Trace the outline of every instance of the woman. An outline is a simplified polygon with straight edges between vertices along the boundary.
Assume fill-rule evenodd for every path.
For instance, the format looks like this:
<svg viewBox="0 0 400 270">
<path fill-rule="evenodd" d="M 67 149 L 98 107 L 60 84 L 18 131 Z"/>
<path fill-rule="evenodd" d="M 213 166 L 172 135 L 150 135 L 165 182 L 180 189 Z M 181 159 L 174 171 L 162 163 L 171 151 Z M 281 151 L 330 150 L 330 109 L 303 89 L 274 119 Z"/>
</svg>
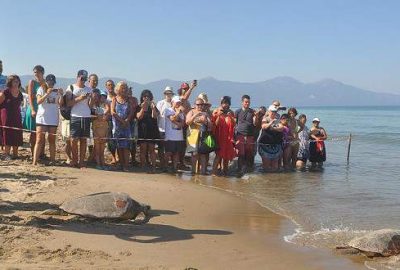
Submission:
<svg viewBox="0 0 400 270">
<path fill-rule="evenodd" d="M 306 115 L 302 114 L 299 116 L 298 123 L 298 130 L 299 146 L 299 150 L 297 155 L 297 159 L 296 166 L 298 170 L 304 170 L 306 166 L 307 159 L 309 158 L 310 154 L 309 149 L 309 145 L 310 131 L 308 127 L 306 125 L 307 120 Z"/>
<path fill-rule="evenodd" d="M 296 119 L 297 113 L 298 115 L 296 108 L 292 107 L 288 109 L 289 120 L 288 118 L 288 125 L 290 133 L 289 139 L 289 143 L 286 156 L 288 164 L 286 169 L 290 170 L 294 170 L 296 168 L 297 156 L 299 149 L 298 127 L 298 120 Z"/>
<path fill-rule="evenodd" d="M 35 79 L 29 81 L 28 86 L 27 93 L 28 91 L 29 104 L 28 108 L 27 108 L 23 124 L 24 128 L 31 131 L 30 138 L 30 143 L 32 155 L 34 155 L 34 150 L 36 139 L 36 133 L 35 135 L 36 127 L 36 116 L 38 107 L 37 100 L 37 91 L 41 86 L 46 92 L 47 86 L 44 77 L 45 69 L 40 65 L 36 65 L 33 69 Z M 42 148 L 41 151 L 45 149 Z M 40 153 L 40 155 L 42 154 L 44 153 Z"/>
<path fill-rule="evenodd" d="M 130 152 L 131 158 L 131 163 L 133 167 L 137 164 L 136 161 L 136 153 L 137 145 L 138 131 L 136 114 L 138 106 L 138 102 L 137 98 L 133 96 L 133 92 L 132 87 L 128 87 L 128 92 L 129 100 L 132 106 L 132 109 L 134 113 L 131 119 L 130 127 L 131 129 L 131 139 L 132 137 L 131 144 Z"/>
<path fill-rule="evenodd" d="M 22 126 L 21 113 L 20 107 L 23 100 L 22 92 L 21 94 L 20 90 L 21 84 L 20 78 L 16 75 L 10 75 L 7 79 L 6 88 L 7 89 L 0 93 L 0 121 L 4 127 L 0 128 L 0 145 L 4 146 L 5 156 L 5 160 L 11 160 L 10 151 L 12 147 L 12 158 L 14 159 L 18 157 L 18 146 L 22 146 L 23 142 Z M 11 129 L 6 127 L 18 128 L 20 130 Z"/>
<path fill-rule="evenodd" d="M 313 169 L 317 168 L 317 167 L 321 169 L 323 165 L 323 162 L 326 161 L 326 150 L 324 142 L 327 138 L 327 134 L 324 128 L 323 128 L 319 126 L 320 122 L 319 118 L 314 118 L 312 124 L 313 122 L 313 127 L 311 128 L 310 135 L 311 140 L 310 143 L 310 155 L 309 159 L 311 163 L 311 168 Z"/>
<path fill-rule="evenodd" d="M 278 171 L 279 167 L 278 163 L 283 151 L 282 147 L 284 126 L 281 124 L 277 118 L 277 108 L 271 104 L 268 109 L 268 113 L 264 117 L 262 121 L 262 131 L 258 141 L 259 145 L 259 153 L 262 158 L 263 166 L 264 170 L 268 172 L 274 172 Z"/>
<path fill-rule="evenodd" d="M 292 150 L 291 145 L 293 141 L 293 137 L 289 127 L 289 115 L 287 114 L 282 114 L 279 119 L 280 124 L 283 126 L 282 133 L 282 140 L 283 160 L 283 166 L 286 171 L 288 171 L 292 170 L 291 161 L 291 152 Z M 279 168 L 279 163 L 278 166 Z"/>
<path fill-rule="evenodd" d="M 228 166 L 230 161 L 233 160 L 236 155 L 234 144 L 234 136 L 235 122 L 234 112 L 230 109 L 231 103 L 231 98 L 228 96 L 224 96 L 221 100 L 221 104 L 219 108 L 215 109 L 212 115 L 213 129 L 213 134 L 214 134 L 219 148 L 216 152 L 216 156 L 214 160 L 213 166 L 213 170 L 212 174 L 217 175 L 218 166 L 221 165 L 221 171 L 224 176 L 226 176 L 228 172 Z"/>
<path fill-rule="evenodd" d="M 101 170 L 105 170 L 105 166 L 104 149 L 105 151 L 106 138 L 108 134 L 109 124 L 108 122 L 110 117 L 110 107 L 107 101 L 107 94 L 101 94 L 100 89 L 93 89 L 94 104 L 93 111 L 94 113 L 92 123 L 93 132 L 94 140 L 94 152 L 95 150 L 94 156 L 97 164 L 96 168 Z"/>
<path fill-rule="evenodd" d="M 130 140 L 131 136 L 130 122 L 134 112 L 128 97 L 128 87 L 126 82 L 121 81 L 116 84 L 115 91 L 116 95 L 113 99 L 111 105 L 111 111 L 113 123 L 113 138 L 115 138 L 116 142 L 117 151 L 120 163 L 123 171 L 128 171 L 129 161 Z"/>
<path fill-rule="evenodd" d="M 139 137 L 138 142 L 140 146 L 140 164 L 143 169 L 146 165 L 147 156 L 150 155 L 151 164 L 148 173 L 155 173 L 156 165 L 156 155 L 155 148 L 156 140 L 160 139 L 160 136 L 157 121 L 158 116 L 159 112 L 153 99 L 153 95 L 151 91 L 146 89 L 142 91 L 140 98 L 140 106 L 138 106 L 138 111 L 137 115 L 138 123 L 138 135 Z"/>
<path fill-rule="evenodd" d="M 37 165 L 38 160 L 40 155 L 45 153 L 41 151 L 45 146 L 45 137 L 46 131 L 48 134 L 48 138 L 50 157 L 50 164 L 55 165 L 56 142 L 56 135 L 57 129 L 59 122 L 59 106 L 63 94 L 63 90 L 54 88 L 54 86 L 56 83 L 56 78 L 53 74 L 46 75 L 46 88 L 39 87 L 36 95 L 36 99 L 38 106 L 36 117 L 36 143 L 34 149 L 33 165 Z"/>
<path fill-rule="evenodd" d="M 187 142 L 188 146 L 186 151 L 192 154 L 192 174 L 197 173 L 198 163 L 200 166 L 201 174 L 205 175 L 207 172 L 207 158 L 208 154 L 202 154 L 198 153 L 198 150 L 201 133 L 212 130 L 212 122 L 210 117 L 206 111 L 206 105 L 203 99 L 197 98 L 195 101 L 195 108 L 190 111 L 189 112 L 186 117 L 186 123 L 189 127 L 188 129 Z"/>
</svg>

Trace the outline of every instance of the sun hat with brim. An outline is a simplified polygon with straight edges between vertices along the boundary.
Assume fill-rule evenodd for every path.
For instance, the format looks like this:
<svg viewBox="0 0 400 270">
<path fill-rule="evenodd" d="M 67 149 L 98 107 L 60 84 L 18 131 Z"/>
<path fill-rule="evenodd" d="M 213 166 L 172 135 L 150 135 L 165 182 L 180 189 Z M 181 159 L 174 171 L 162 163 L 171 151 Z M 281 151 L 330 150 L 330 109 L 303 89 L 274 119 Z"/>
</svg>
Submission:
<svg viewBox="0 0 400 270">
<path fill-rule="evenodd" d="M 314 122 L 320 122 L 320 119 L 319 118 L 315 118 L 311 121 Z"/>
<path fill-rule="evenodd" d="M 171 101 L 173 103 L 181 102 L 181 100 L 179 96 L 174 96 Z"/>
<path fill-rule="evenodd" d="M 268 111 L 275 112 L 279 111 L 278 110 L 278 108 L 276 106 L 272 105 L 271 104 L 268 108 Z"/>
<path fill-rule="evenodd" d="M 200 93 L 197 98 L 201 99 L 205 102 L 203 103 L 208 105 L 210 104 L 208 100 L 208 97 L 206 93 Z"/>
<path fill-rule="evenodd" d="M 163 93 L 166 94 L 173 94 L 173 88 L 169 86 L 167 86 L 164 91 Z"/>
</svg>

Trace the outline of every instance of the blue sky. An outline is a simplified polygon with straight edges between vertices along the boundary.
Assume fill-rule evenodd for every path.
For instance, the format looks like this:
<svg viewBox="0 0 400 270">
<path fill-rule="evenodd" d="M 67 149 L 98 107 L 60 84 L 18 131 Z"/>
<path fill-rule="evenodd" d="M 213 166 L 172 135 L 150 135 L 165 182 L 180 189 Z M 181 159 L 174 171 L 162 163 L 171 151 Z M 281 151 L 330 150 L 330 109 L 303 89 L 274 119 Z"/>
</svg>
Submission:
<svg viewBox="0 0 400 270">
<path fill-rule="evenodd" d="M 244 1 L 184 1 L 178 0 L 116 1 L 100 0 L 94 1 L 0 0 L 1 12 L 0 22 L 1 26 L 0 58 L 4 64 L 4 73 L 30 74 L 34 65 L 41 64 L 50 72 L 62 77 L 74 77 L 78 69 L 84 68 L 101 76 L 119 77 L 143 83 L 166 78 L 181 80 L 211 76 L 225 80 L 255 82 L 278 76 L 291 76 L 301 81 L 308 82 L 331 78 L 374 91 L 400 93 L 400 15 L 400 1 L 342 0 Z"/>
</svg>

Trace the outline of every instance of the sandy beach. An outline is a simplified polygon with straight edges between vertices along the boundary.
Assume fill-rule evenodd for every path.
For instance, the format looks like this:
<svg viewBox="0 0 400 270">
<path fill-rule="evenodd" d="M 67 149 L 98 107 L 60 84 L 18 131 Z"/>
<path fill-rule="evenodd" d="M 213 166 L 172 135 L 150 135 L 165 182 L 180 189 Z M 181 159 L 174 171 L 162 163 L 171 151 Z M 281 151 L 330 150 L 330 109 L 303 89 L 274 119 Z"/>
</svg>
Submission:
<svg viewBox="0 0 400 270">
<path fill-rule="evenodd" d="M 64 167 L 31 166 L 26 159 L 0 163 L 0 255 L 0 269 L 214 269 L 365 269 L 357 256 L 351 258 L 334 255 L 332 251 L 296 246 L 283 241 L 283 236 L 293 231 L 294 225 L 288 220 L 271 212 L 255 203 L 221 191 L 201 186 L 177 176 L 162 174 L 127 173 L 95 170 L 90 168 L 81 170 Z M 132 198 L 151 205 L 153 216 L 148 224 L 135 225 L 130 222 L 113 222 L 88 220 L 71 215 L 67 216 L 50 216 L 40 214 L 44 209 L 55 208 L 65 200 L 83 195 L 104 191 L 120 191 L 128 193 Z"/>
</svg>

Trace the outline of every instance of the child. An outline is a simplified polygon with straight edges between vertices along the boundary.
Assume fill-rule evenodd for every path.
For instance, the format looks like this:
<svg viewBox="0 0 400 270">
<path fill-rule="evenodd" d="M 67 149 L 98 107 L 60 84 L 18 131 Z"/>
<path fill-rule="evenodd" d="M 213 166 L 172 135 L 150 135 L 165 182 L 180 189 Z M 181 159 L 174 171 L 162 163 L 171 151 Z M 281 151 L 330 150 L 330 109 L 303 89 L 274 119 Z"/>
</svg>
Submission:
<svg viewBox="0 0 400 270">
<path fill-rule="evenodd" d="M 104 153 L 106 138 L 108 134 L 108 122 L 110 115 L 110 108 L 107 102 L 107 95 L 102 95 L 98 89 L 93 89 L 94 97 L 94 104 L 93 111 L 94 113 L 92 125 L 94 138 L 94 151 L 95 159 L 97 164 L 96 168 L 101 170 L 105 169 Z"/>
</svg>

